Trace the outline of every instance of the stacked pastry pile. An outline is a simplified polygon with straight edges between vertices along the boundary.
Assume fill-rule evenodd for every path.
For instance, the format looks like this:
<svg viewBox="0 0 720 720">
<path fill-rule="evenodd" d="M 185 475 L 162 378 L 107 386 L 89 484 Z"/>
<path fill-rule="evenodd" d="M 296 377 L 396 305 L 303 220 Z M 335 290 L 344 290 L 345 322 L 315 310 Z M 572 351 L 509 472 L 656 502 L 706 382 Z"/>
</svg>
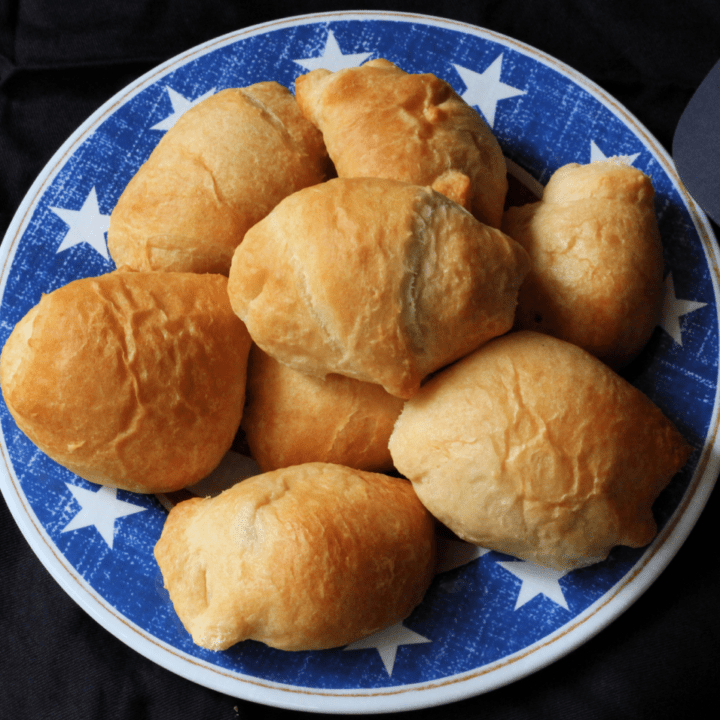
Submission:
<svg viewBox="0 0 720 720">
<path fill-rule="evenodd" d="M 433 576 L 436 520 L 470 542 L 563 569 L 599 562 L 617 544 L 644 546 L 656 532 L 650 505 L 689 456 L 689 446 L 656 406 L 615 373 L 646 345 L 661 302 L 662 254 L 649 178 L 624 164 L 608 163 L 560 168 L 539 202 L 503 212 L 508 187 L 501 149 L 485 122 L 446 83 L 431 75 L 408 75 L 384 59 L 335 73 L 318 69 L 296 80 L 296 98 L 274 82 L 221 92 L 184 114 L 123 192 L 111 219 L 107 245 L 119 269 L 103 277 L 77 281 L 45 297 L 16 327 L 3 351 L 0 378 L 5 399 L 18 424 L 43 451 L 87 480 L 143 492 L 165 492 L 192 484 L 218 465 L 242 423 L 250 449 L 264 472 L 211 499 L 190 499 L 172 509 L 155 553 L 177 613 L 197 644 L 218 650 L 250 637 L 285 650 L 341 646 L 404 619 L 421 600 Z"/>
</svg>

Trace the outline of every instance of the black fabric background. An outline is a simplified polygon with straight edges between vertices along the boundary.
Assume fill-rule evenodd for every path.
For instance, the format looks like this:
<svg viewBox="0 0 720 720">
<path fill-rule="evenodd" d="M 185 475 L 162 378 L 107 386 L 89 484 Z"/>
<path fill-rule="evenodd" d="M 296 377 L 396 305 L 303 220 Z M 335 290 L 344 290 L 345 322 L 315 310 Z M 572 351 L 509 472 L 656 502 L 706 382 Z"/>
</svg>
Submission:
<svg viewBox="0 0 720 720">
<path fill-rule="evenodd" d="M 675 125 L 693 92 L 720 55 L 720 4 L 715 0 L 672 2 L 629 0 L 458 0 L 446 5 L 428 2 L 298 2 L 215 0 L 0 0 L 0 238 L 35 177 L 63 141 L 103 102 L 153 66 L 201 42 L 245 26 L 281 17 L 331 9 L 404 10 L 444 16 L 502 32 L 551 54 L 588 76 L 630 109 L 670 152 Z M 607 629 L 568 656 L 522 680 L 478 697 L 412 714 L 426 720 L 452 718 L 488 720 L 638 718 L 657 720 L 705 715 L 720 698 L 720 577 L 717 530 L 720 508 L 716 492 L 681 551 L 653 586 Z M 136 720 L 291 718 L 301 713 L 265 707 L 214 692 L 164 670 L 133 651 L 90 618 L 62 590 L 32 553 L 2 500 L 0 510 L 0 718 Z"/>
</svg>

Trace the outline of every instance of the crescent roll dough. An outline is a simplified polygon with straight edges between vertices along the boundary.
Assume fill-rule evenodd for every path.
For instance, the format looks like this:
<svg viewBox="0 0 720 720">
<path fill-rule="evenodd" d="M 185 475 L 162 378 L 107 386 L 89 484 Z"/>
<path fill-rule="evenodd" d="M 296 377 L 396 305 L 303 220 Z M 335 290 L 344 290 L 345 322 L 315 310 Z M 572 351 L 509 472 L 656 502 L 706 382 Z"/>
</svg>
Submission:
<svg viewBox="0 0 720 720">
<path fill-rule="evenodd" d="M 519 293 L 516 328 L 544 332 L 579 345 L 616 369 L 632 360 L 646 344 L 657 323 L 663 295 L 663 254 L 654 205 L 654 191 L 650 179 L 640 171 L 620 162 L 610 160 L 582 166 L 573 164 L 562 167 L 550 178 L 540 202 L 508 209 L 501 227 L 529 252 L 532 267 Z"/>
<path fill-rule="evenodd" d="M 149 270 L 228 273 L 233 252 L 249 228 L 268 213 L 283 198 L 296 190 L 325 180 L 328 161 L 321 135 L 301 114 L 291 93 L 276 82 L 264 82 L 240 89 L 226 89 L 210 97 L 187 111 L 165 135 L 126 188 L 111 215 L 108 236 L 108 249 L 117 266 L 138 270 Z"/>
<path fill-rule="evenodd" d="M 100 277 L 77 280 L 48 294 L 17 324 L 3 349 L 0 364 L 0 381 L 7 406 L 20 428 L 47 455 L 76 474 L 92 482 L 142 493 L 169 492 L 195 483 L 213 470 L 230 447 L 241 421 L 250 339 L 246 329 L 231 309 L 226 295 L 227 278 L 215 275 L 115 272 Z"/>
<path fill-rule="evenodd" d="M 655 537 L 656 526 L 651 509 L 654 500 L 688 459 L 691 448 L 672 424 L 647 397 L 590 354 L 565 341 L 526 330 L 500 337 L 432 378 L 404 407 L 389 444 L 397 469 L 411 479 L 419 497 L 432 514 L 462 538 L 478 545 L 562 570 L 589 565 L 604 559 L 614 545 L 643 546 Z"/>
<path fill-rule="evenodd" d="M 472 215 L 438 192 L 397 181 L 367 178 L 337 179 L 298 192 L 283 201 L 248 233 L 236 251 L 229 276 L 228 290 L 233 308 L 245 322 L 255 342 L 272 357 L 296 369 L 321 378 L 331 372 L 382 385 L 391 394 L 407 399 L 416 391 L 425 376 L 509 329 L 513 322 L 518 287 L 528 269 L 527 256 L 520 246 L 498 230 L 479 223 Z"/>
<path fill-rule="evenodd" d="M 187 500 L 172 508 L 154 551 L 175 610 L 196 644 L 211 650 L 221 650 L 249 638 L 283 650 L 317 650 L 345 645 L 403 620 L 421 601 L 434 575 L 435 546 L 434 523 L 406 480 L 353 470 L 338 465 L 311 463 L 256 476 L 238 483 L 215 498 Z"/>
<path fill-rule="evenodd" d="M 397 179 L 419 185 L 431 185 L 471 211 L 479 220 L 494 227 L 500 226 L 508 186 L 506 164 L 498 142 L 481 116 L 458 96 L 448 83 L 431 74 L 408 74 L 387 60 L 377 59 L 360 66 L 335 72 L 319 69 L 297 78 L 295 84 L 297 101 L 302 111 L 321 131 L 339 177 L 376 177 Z"/>
<path fill-rule="evenodd" d="M 403 406 L 403 400 L 387 393 L 381 386 L 330 373 L 324 380 L 295 370 L 275 360 L 253 344 L 248 365 L 247 396 L 242 425 L 253 457 L 264 471 L 315 461 L 330 462 L 364 470 L 391 471 L 393 466 L 388 447 L 390 434 Z"/>
</svg>

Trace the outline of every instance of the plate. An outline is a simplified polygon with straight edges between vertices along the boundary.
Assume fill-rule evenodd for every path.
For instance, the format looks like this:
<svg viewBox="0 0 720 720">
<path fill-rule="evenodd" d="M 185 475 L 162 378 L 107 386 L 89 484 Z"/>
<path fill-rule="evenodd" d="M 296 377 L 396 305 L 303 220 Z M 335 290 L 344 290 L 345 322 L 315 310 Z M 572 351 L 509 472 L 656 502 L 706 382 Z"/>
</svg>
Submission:
<svg viewBox="0 0 720 720">
<path fill-rule="evenodd" d="M 666 266 L 664 313 L 645 351 L 624 374 L 669 416 L 695 448 L 689 464 L 675 478 L 653 507 L 661 531 L 649 548 L 616 548 L 604 563 L 561 575 L 494 552 L 446 544 L 447 556 L 423 603 L 402 623 L 360 643 L 331 651 L 286 653 L 249 641 L 219 653 L 195 647 L 174 613 L 152 554 L 167 512 L 158 499 L 91 485 L 49 460 L 18 429 L 1 403 L 2 457 L 0 483 L 8 505 L 33 550 L 64 589 L 97 621 L 144 656 L 189 679 L 235 697 L 297 710 L 369 713 L 414 709 L 452 701 L 505 685 L 559 658 L 605 627 L 645 591 L 677 551 L 700 513 L 717 476 L 718 260 L 710 225 L 680 184 L 672 162 L 658 143 L 626 109 L 582 75 L 541 52 L 497 33 L 438 18 L 392 13 L 330 13 L 281 20 L 241 30 L 195 48 L 152 71 L 104 104 L 60 149 L 31 188 L 7 232 L 0 256 L 0 341 L 3 345 L 16 322 L 46 293 L 76 278 L 106 273 L 113 268 L 106 246 L 107 219 L 123 188 L 178 116 L 195 102 L 224 88 L 273 79 L 291 88 L 297 76 L 320 65 L 334 70 L 383 56 L 410 72 L 431 72 L 448 81 L 493 127 L 516 179 L 526 186 L 542 185 L 563 164 L 620 155 L 654 180 Z"/>
</svg>

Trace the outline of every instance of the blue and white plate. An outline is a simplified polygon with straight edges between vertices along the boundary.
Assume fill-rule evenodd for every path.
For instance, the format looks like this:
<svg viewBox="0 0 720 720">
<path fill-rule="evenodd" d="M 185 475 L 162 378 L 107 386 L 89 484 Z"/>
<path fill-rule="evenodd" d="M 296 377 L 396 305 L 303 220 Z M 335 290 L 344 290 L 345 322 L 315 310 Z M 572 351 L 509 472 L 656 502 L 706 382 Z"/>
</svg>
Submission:
<svg viewBox="0 0 720 720">
<path fill-rule="evenodd" d="M 404 623 L 358 644 L 331 651 L 286 653 L 249 641 L 219 653 L 197 648 L 175 616 L 152 553 L 167 514 L 158 499 L 91 485 L 46 458 L 18 429 L 1 403 L 2 451 L 0 485 L 13 514 L 31 546 L 59 583 L 89 614 L 133 648 L 176 673 L 230 695 L 280 707 L 325 712 L 381 712 L 434 705 L 481 693 L 533 672 L 580 645 L 614 619 L 652 583 L 678 549 L 698 517 L 717 476 L 718 261 L 709 224 L 680 184 L 671 160 L 647 130 L 617 102 L 583 76 L 537 50 L 493 32 L 445 20 L 392 13 L 334 13 L 281 20 L 235 32 L 190 51 L 151 72 L 106 103 L 58 151 L 26 196 L 5 238 L 0 256 L 0 345 L 4 343 L 16 322 L 46 293 L 76 278 L 106 273 L 114 267 L 105 246 L 108 217 L 124 187 L 175 119 L 196 101 L 222 89 L 272 79 L 292 88 L 297 76 L 319 66 L 334 70 L 383 56 L 411 73 L 431 72 L 444 79 L 482 113 L 497 135 L 515 177 L 543 184 L 560 165 L 621 154 L 653 179 L 665 252 L 667 293 L 663 317 L 642 356 L 626 374 L 666 412 L 696 449 L 690 461 L 655 504 L 660 533 L 651 546 L 638 551 L 620 547 L 602 564 L 561 575 L 494 552 L 477 551 L 462 558 L 448 542 L 446 563 L 422 603 Z"/>
</svg>

